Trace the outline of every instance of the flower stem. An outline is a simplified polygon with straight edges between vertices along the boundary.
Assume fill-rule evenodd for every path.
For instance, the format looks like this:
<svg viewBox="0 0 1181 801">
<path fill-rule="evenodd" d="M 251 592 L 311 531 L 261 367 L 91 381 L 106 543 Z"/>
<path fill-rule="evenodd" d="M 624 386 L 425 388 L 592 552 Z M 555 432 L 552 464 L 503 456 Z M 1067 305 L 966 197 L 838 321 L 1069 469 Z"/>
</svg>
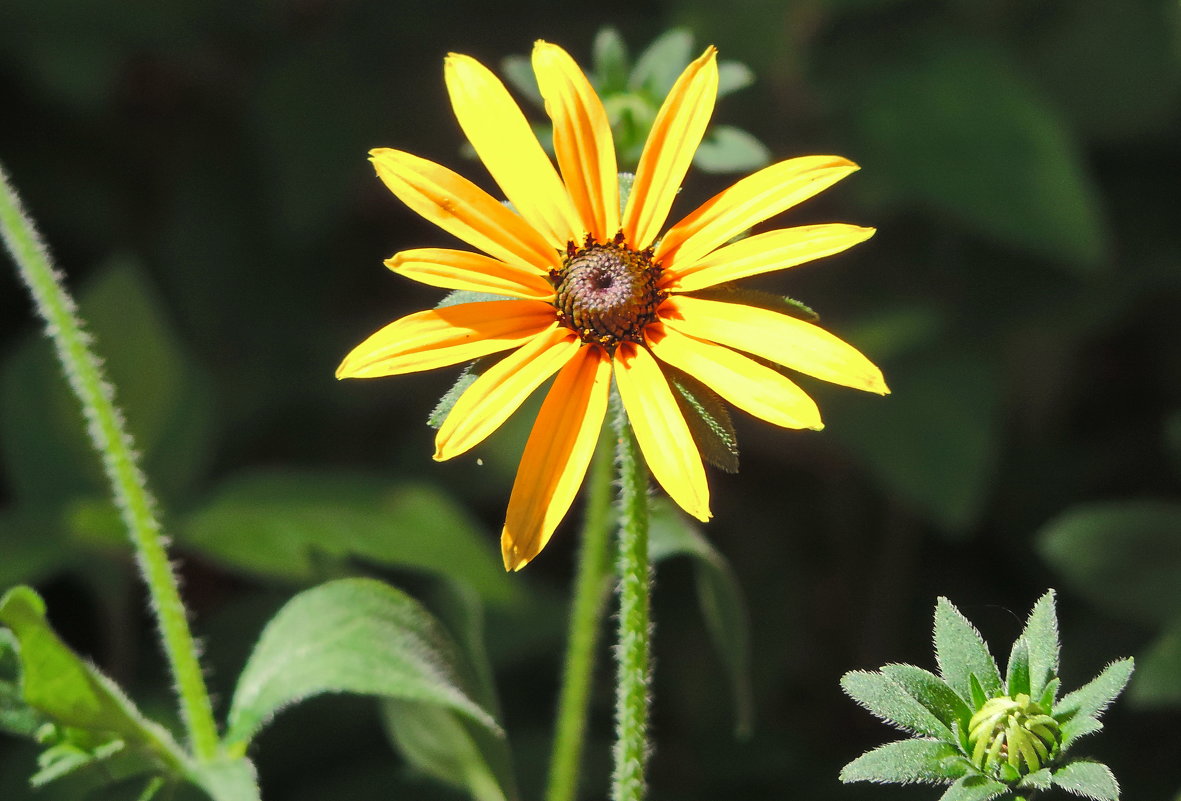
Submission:
<svg viewBox="0 0 1181 801">
<path fill-rule="evenodd" d="M 164 546 L 164 538 L 122 417 L 114 403 L 114 389 L 106 382 L 60 275 L 52 269 L 47 252 L 31 220 L 25 213 L 5 171 L 0 166 L 0 232 L 30 292 L 52 338 L 68 382 L 81 403 L 92 443 L 101 456 L 112 492 L 128 528 L 143 578 L 148 586 L 163 643 L 179 693 L 182 714 L 195 755 L 202 760 L 215 756 L 219 738 L 209 697 L 176 580 Z"/>
<path fill-rule="evenodd" d="M 546 801 L 572 801 L 576 798 L 580 764 L 587 723 L 589 701 L 601 621 L 606 603 L 610 563 L 608 553 L 613 453 L 606 432 L 600 441 L 591 470 L 588 496 L 570 623 Z"/>
<path fill-rule="evenodd" d="M 615 420 L 621 488 L 619 542 L 617 561 L 620 601 L 617 652 L 616 730 L 615 759 L 612 792 L 612 801 L 642 801 L 645 794 L 645 772 L 648 755 L 648 723 L 650 659 L 650 637 L 649 598 L 651 578 L 648 555 L 648 487 L 647 472 L 624 409 L 619 403 Z"/>
</svg>

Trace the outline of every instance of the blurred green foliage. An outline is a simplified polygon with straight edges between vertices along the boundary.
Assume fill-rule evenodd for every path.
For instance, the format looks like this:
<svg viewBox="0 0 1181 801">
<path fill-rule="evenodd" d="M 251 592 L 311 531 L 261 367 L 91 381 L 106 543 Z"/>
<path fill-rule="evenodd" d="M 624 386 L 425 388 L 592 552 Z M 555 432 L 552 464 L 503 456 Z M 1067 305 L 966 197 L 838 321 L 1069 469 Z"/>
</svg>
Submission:
<svg viewBox="0 0 1181 801">
<path fill-rule="evenodd" d="M 760 287 L 799 298 L 882 365 L 895 394 L 881 400 L 811 383 L 828 423 L 825 432 L 779 432 L 737 416 L 742 473 L 711 473 L 715 514 L 695 559 L 662 562 L 656 591 L 654 799 L 880 798 L 889 792 L 837 784 L 839 767 L 880 739 L 878 727 L 841 698 L 836 679 L 849 668 L 923 659 L 930 599 L 946 594 L 994 640 L 1012 639 L 1033 599 L 1057 585 L 1063 638 L 1077 647 L 1072 686 L 1118 655 L 1134 653 L 1140 666 L 1096 753 L 1120 778 L 1128 797 L 1170 797 L 1178 792 L 1181 611 L 1165 601 L 1180 583 L 1181 257 L 1177 196 L 1181 175 L 1181 9 L 1174 0 L 834 0 L 602 3 L 555 10 L 538 3 L 460 4 L 443 12 L 424 3 L 9 1 L 0 6 L 0 153 L 70 280 L 116 385 L 176 546 L 217 691 L 226 703 L 263 623 L 303 586 L 357 574 L 391 578 L 429 606 L 465 653 L 488 656 L 523 798 L 538 798 L 545 770 L 578 514 L 524 575 L 500 575 L 494 545 L 530 415 L 521 413 L 470 458 L 433 464 L 428 414 L 453 379 L 445 374 L 339 384 L 331 373 L 346 350 L 385 321 L 436 302 L 440 293 L 388 275 L 380 261 L 400 249 L 447 242 L 385 192 L 364 159 L 370 146 L 394 146 L 441 161 L 488 185 L 481 166 L 460 156 L 461 136 L 447 107 L 440 64 L 447 50 L 471 53 L 493 67 L 540 36 L 563 45 L 588 67 L 597 30 L 613 24 L 633 54 L 671 27 L 753 69 L 754 83 L 720 101 L 714 124 L 750 131 L 776 158 L 833 152 L 857 160 L 863 171 L 773 224 L 843 221 L 878 226 L 878 236 L 846 254 L 760 280 Z M 36 582 L 60 636 L 130 690 L 146 715 L 167 720 L 168 691 L 126 547 L 69 398 L 12 271 L 0 271 L 0 587 Z M 255 756 L 266 794 L 275 798 L 463 797 L 429 778 L 447 770 L 504 788 L 504 760 L 457 717 L 439 724 L 330 697 L 283 714 L 261 736 Z M 710 553 L 727 560 L 749 610 L 754 731 L 734 741 L 733 641 L 722 660 L 701 646 L 711 627 L 733 636 L 735 607 Z M 430 752 L 391 749 L 415 724 L 469 738 L 474 756 L 456 767 Z M 0 738 L 0 798 L 26 798 L 37 753 L 20 739 Z M 584 797 L 603 795 L 611 702 L 602 681 L 593 718 Z M 687 211 L 733 178 L 693 172 L 674 211 Z M 0 671 L 0 720 L 6 713 L 8 675 Z M 1145 742 L 1144 728 L 1174 733 Z"/>
</svg>

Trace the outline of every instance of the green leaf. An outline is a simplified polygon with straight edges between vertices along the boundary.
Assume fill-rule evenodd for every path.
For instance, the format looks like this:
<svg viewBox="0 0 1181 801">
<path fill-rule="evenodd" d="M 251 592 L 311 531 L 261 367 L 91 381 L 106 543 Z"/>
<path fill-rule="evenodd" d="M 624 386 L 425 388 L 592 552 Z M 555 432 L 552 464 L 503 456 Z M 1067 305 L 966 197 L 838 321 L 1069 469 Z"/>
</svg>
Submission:
<svg viewBox="0 0 1181 801">
<path fill-rule="evenodd" d="M 597 89 L 601 95 L 626 90 L 629 62 L 626 46 L 618 31 L 611 27 L 604 27 L 599 30 L 594 39 L 592 47 L 593 74 L 598 78 Z"/>
<path fill-rule="evenodd" d="M 1135 679 L 1130 685 L 1128 698 L 1129 702 L 1138 707 L 1176 706 L 1181 705 L 1181 621 L 1176 625 L 1164 632 L 1139 659 Z"/>
<path fill-rule="evenodd" d="M 481 371 L 475 369 L 474 363 L 466 366 L 450 389 L 442 396 L 428 418 L 428 425 L 436 430 L 441 426 L 460 397 L 479 377 Z"/>
<path fill-rule="evenodd" d="M 305 591 L 288 602 L 267 625 L 237 684 L 228 719 L 227 744 L 246 744 L 281 708 L 322 693 L 343 692 L 430 703 L 457 711 L 491 731 L 500 732 L 496 722 L 473 700 L 462 680 L 463 672 L 455 646 L 435 620 L 412 598 L 389 586 L 370 579 L 341 579 Z"/>
<path fill-rule="evenodd" d="M 1011 697 L 1015 697 L 1019 692 L 1030 696 L 1030 659 L 1028 642 L 1022 637 L 1018 637 L 1013 644 L 1007 666 L 1005 686 L 1006 693 Z"/>
<path fill-rule="evenodd" d="M 6 629 L 0 629 L 0 731 L 27 738 L 33 738 L 49 719 L 33 709 L 25 702 L 20 689 L 21 673 L 19 647 L 14 634 Z"/>
<path fill-rule="evenodd" d="M 1102 730 L 1103 724 L 1094 716 L 1082 714 L 1076 714 L 1060 726 L 1060 752 L 1064 753 L 1070 749 L 1077 740 L 1085 736 Z"/>
<path fill-rule="evenodd" d="M 926 670 L 915 666 L 902 664 L 884 665 L 880 670 L 882 674 L 899 685 L 916 700 L 924 706 L 952 731 L 957 721 L 961 729 L 965 729 L 973 711 L 941 678 Z"/>
<path fill-rule="evenodd" d="M 517 796 L 506 789 L 492 764 L 492 760 L 479 741 L 479 736 L 491 737 L 495 735 L 449 709 L 428 703 L 389 699 L 382 703 L 382 713 L 385 724 L 398 748 L 412 765 L 427 775 L 465 791 L 476 801 L 509 801 Z"/>
<path fill-rule="evenodd" d="M 755 74 L 746 64 L 736 61 L 728 60 L 718 62 L 719 83 L 717 95 L 719 99 L 754 84 Z"/>
<path fill-rule="evenodd" d="M 845 783 L 860 781 L 891 783 L 947 783 L 962 775 L 964 768 L 957 766 L 953 759 L 960 755 L 955 747 L 947 743 L 930 739 L 908 739 L 883 745 L 864 754 L 846 765 L 840 772 L 840 780 Z"/>
<path fill-rule="evenodd" d="M 157 490 L 170 491 L 186 485 L 200 469 L 208 453 L 209 409 L 206 387 L 188 366 L 188 358 L 161 309 L 162 304 L 137 263 L 118 257 L 106 263 L 79 294 L 79 308 L 89 330 L 108 357 L 104 366 L 108 378 L 118 389 L 117 401 L 125 414 L 138 449 L 145 455 L 144 469 L 152 476 Z M 81 493 L 107 489 L 102 469 L 87 438 L 77 401 L 61 378 L 57 360 L 47 339 L 29 337 L 10 355 L 0 371 L 0 450 L 14 494 L 23 502 L 55 504 Z"/>
<path fill-rule="evenodd" d="M 1130 501 L 1126 502 L 1089 504 L 1076 507 L 1048 523 L 1037 535 L 1037 550 L 1065 579 L 1071 587 L 1099 606 L 1149 623 L 1164 623 L 1181 617 L 1181 553 L 1181 505 L 1160 501 Z"/>
<path fill-rule="evenodd" d="M 949 349 L 913 354 L 907 360 L 891 367 L 886 373 L 893 394 L 885 401 L 873 402 L 846 394 L 835 396 L 824 405 L 827 429 L 864 461 L 883 490 L 915 512 L 928 518 L 950 536 L 963 536 L 980 517 L 994 483 L 1001 433 L 1000 385 L 994 365 L 963 350 Z"/>
<path fill-rule="evenodd" d="M 522 95 L 536 105 L 543 106 L 544 102 L 535 78 L 530 57 L 522 55 L 509 55 L 501 61 L 501 71 L 506 81 Z"/>
<path fill-rule="evenodd" d="M 1102 763 L 1080 760 L 1066 765 L 1054 772 L 1053 783 L 1068 792 L 1098 801 L 1117 801 L 1119 797 L 1119 785 L 1109 768 Z"/>
<path fill-rule="evenodd" d="M 460 505 L 434 487 L 424 484 L 391 485 L 370 476 L 308 471 L 273 471 L 242 475 L 225 482 L 205 505 L 182 521 L 183 542 L 222 563 L 254 574 L 295 581 L 311 581 L 351 558 L 431 572 L 468 583 L 488 601 L 510 603 L 520 591 L 505 574 L 492 543 Z"/>
<path fill-rule="evenodd" d="M 950 727 L 926 706 L 915 698 L 901 685 L 882 673 L 863 671 L 853 671 L 845 674 L 840 681 L 842 689 L 861 706 L 885 721 L 912 733 L 934 737 L 943 740 L 954 740 L 954 735 Z"/>
<path fill-rule="evenodd" d="M 0 621 L 12 631 L 19 643 L 22 676 L 21 686 L 24 702 L 61 725 L 101 734 L 104 742 L 117 736 L 133 744 L 147 746 L 166 759 L 179 753 L 179 748 L 163 728 L 145 719 L 117 685 L 71 651 L 57 636 L 46 619 L 44 602 L 30 587 L 15 587 L 0 598 Z"/>
<path fill-rule="evenodd" d="M 754 712 L 750 668 L 749 620 L 741 586 L 724 557 L 708 542 L 699 529 L 665 499 L 652 501 L 651 508 L 649 538 L 650 558 L 653 564 L 676 555 L 693 556 L 698 601 L 707 631 L 730 681 L 737 736 L 746 736 L 752 728 Z"/>
<path fill-rule="evenodd" d="M 644 90 L 653 98 L 663 99 L 668 93 L 683 70 L 693 58 L 693 35 L 686 29 L 671 29 L 654 40 L 638 57 L 629 79 L 628 85 L 631 90 Z"/>
<path fill-rule="evenodd" d="M 693 163 L 697 168 L 710 173 L 728 173 L 752 171 L 765 166 L 771 162 L 771 154 L 767 147 L 751 134 L 744 130 L 728 125 L 712 126 L 694 154 Z"/>
<path fill-rule="evenodd" d="M 1108 251 L 1108 232 L 1099 193 L 1083 151 L 1049 99 L 1040 94 L 1000 46 L 984 39 L 918 36 L 893 43 L 890 53 L 874 57 L 857 55 L 862 69 L 846 78 L 847 108 L 855 109 L 854 127 L 864 163 L 871 164 L 892 207 L 901 201 L 933 209 L 988 238 L 1054 260 L 1076 272 L 1089 271 L 1101 263 Z"/>
<path fill-rule="evenodd" d="M 1009 789 L 1007 785 L 993 779 L 977 774 L 964 776 L 959 779 L 940 797 L 939 801 L 986 801 L 1004 793 Z"/>
<path fill-rule="evenodd" d="M 999 671 L 985 643 L 976 629 L 947 598 L 940 596 L 937 601 L 935 614 L 934 637 L 937 660 L 943 680 L 966 702 L 972 705 L 971 676 L 975 676 L 986 696 L 990 698 L 1001 695 L 1003 690 Z"/>
<path fill-rule="evenodd" d="M 1060 646 L 1055 601 L 1055 590 L 1048 590 L 1035 604 L 1020 635 L 1028 647 L 1029 695 L 1035 702 L 1041 697 L 1049 684 L 1057 675 L 1059 664 Z"/>
<path fill-rule="evenodd" d="M 1134 659 L 1126 658 L 1111 663 L 1094 679 L 1082 687 L 1064 696 L 1054 709 L 1054 716 L 1062 721 L 1078 715 L 1099 717 L 1106 708 L 1122 691 L 1130 679 L 1134 668 Z"/>
<path fill-rule="evenodd" d="M 260 797 L 255 768 L 251 762 L 244 757 L 232 758 L 221 756 L 209 761 L 200 762 L 193 768 L 192 780 L 205 790 L 214 801 L 259 801 Z"/>
<path fill-rule="evenodd" d="M 675 398 L 688 426 L 698 450 L 708 463 L 726 472 L 735 473 L 739 470 L 737 436 L 727 407 L 714 391 L 699 380 L 680 370 L 666 365 L 664 369 L 676 391 Z"/>
</svg>

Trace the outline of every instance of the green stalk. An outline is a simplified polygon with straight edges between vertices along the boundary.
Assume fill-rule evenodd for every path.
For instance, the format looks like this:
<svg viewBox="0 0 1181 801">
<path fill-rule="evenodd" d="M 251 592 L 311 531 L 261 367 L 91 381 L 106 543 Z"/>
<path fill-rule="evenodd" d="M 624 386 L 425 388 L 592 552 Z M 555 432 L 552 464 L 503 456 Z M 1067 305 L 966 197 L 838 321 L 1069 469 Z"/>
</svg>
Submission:
<svg viewBox="0 0 1181 801">
<path fill-rule="evenodd" d="M 0 231 L 53 341 L 68 382 L 81 403 L 91 441 L 101 456 L 112 492 L 128 528 L 142 575 L 148 586 L 163 643 L 180 698 L 181 711 L 194 752 L 201 761 L 212 758 L 218 750 L 218 734 L 207 689 L 197 657 L 197 650 L 164 545 L 164 539 L 128 434 L 114 402 L 114 388 L 106 382 L 61 277 L 51 266 L 48 254 L 30 218 L 25 213 L 5 171 L 0 166 Z"/>
<path fill-rule="evenodd" d="M 612 790 L 612 801 L 642 801 L 646 789 L 645 776 L 648 753 L 648 722 L 650 662 L 650 635 L 649 599 L 651 578 L 648 555 L 648 480 L 647 471 L 623 407 L 619 403 L 615 420 L 621 488 L 619 542 L 617 561 L 620 601 L 617 650 L 616 727 L 615 761 Z"/>
<path fill-rule="evenodd" d="M 589 488 L 574 595 L 571 608 L 568 639 L 556 723 L 555 739 L 551 758 L 546 801 L 574 801 L 577 793 L 579 770 L 587 724 L 589 702 L 601 621 L 605 607 L 610 569 L 607 534 L 610 520 L 612 459 L 609 434 L 605 431 L 597 449 L 590 473 Z"/>
</svg>

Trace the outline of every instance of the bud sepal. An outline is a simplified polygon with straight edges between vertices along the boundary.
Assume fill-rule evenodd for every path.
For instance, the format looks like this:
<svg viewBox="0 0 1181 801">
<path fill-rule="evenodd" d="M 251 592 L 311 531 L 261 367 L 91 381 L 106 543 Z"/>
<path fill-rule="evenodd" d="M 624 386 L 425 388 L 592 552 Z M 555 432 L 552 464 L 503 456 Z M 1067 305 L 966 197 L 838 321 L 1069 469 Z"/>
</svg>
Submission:
<svg viewBox="0 0 1181 801">
<path fill-rule="evenodd" d="M 939 598 L 935 612 L 934 639 L 939 675 L 911 665 L 888 664 L 876 672 L 852 671 L 840 683 L 847 694 L 877 717 L 911 734 L 912 738 L 883 745 L 850 762 L 841 772 L 842 781 L 950 785 L 939 801 L 1023 801 L 1054 787 L 1097 801 L 1118 801 L 1119 785 L 1106 765 L 1086 759 L 1067 759 L 1067 751 L 1080 737 L 1102 729 L 1099 716 L 1126 686 L 1134 667 L 1131 658 L 1115 661 L 1087 685 L 1059 698 L 1059 644 L 1054 592 L 1050 590 L 1035 605 L 1022 632 L 1013 645 L 1004 677 L 978 631 L 946 598 Z"/>
</svg>

